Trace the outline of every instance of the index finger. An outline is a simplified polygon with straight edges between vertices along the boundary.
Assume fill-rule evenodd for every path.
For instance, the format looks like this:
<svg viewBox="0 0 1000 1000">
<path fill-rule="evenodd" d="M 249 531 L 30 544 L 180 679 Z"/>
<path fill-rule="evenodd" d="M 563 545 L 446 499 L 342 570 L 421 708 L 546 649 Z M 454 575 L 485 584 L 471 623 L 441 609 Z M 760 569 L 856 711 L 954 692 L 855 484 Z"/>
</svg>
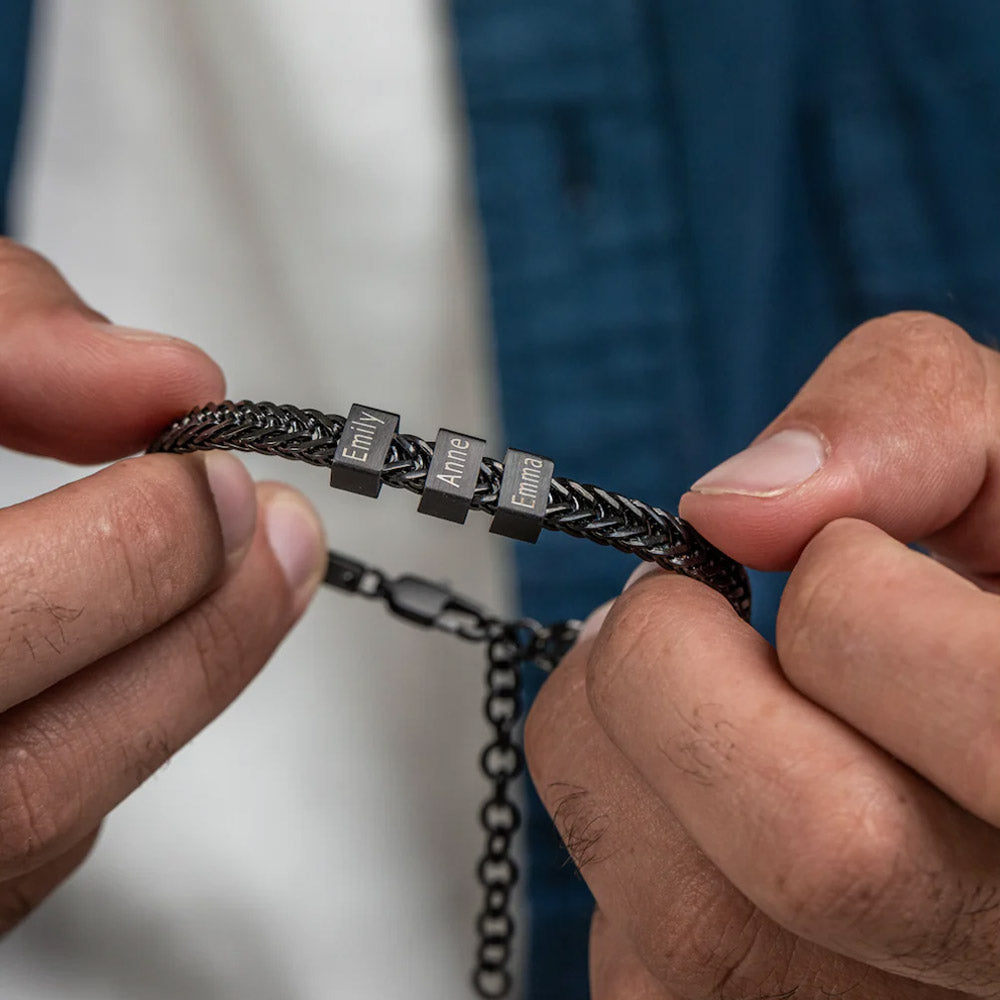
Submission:
<svg viewBox="0 0 1000 1000">
<path fill-rule="evenodd" d="M 35 695 L 73 673 L 163 625 L 219 584 L 225 572 L 243 557 L 256 523 L 256 502 L 252 480 L 240 461 L 222 451 L 201 455 L 150 455 L 123 461 L 45 495 L 0 511 L 0 712 Z"/>
<path fill-rule="evenodd" d="M 197 405 L 225 396 L 225 383 L 220 369 L 202 350 L 180 339 L 112 325 L 83 303 L 52 265 L 36 254 L 7 240 L 0 239 L 0 444 L 21 451 L 87 464 L 108 461 L 143 449 L 168 422 Z"/>
</svg>

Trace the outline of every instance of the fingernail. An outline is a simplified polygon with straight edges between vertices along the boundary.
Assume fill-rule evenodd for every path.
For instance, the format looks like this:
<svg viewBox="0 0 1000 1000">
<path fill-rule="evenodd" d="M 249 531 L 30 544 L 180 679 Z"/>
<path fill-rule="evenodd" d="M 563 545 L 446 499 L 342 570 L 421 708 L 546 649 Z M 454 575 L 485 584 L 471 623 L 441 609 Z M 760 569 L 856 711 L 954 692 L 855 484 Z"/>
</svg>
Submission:
<svg viewBox="0 0 1000 1000">
<path fill-rule="evenodd" d="M 117 338 L 141 342 L 155 343 L 184 342 L 179 338 L 158 332 L 100 322 L 92 324 L 95 328 L 104 333 Z"/>
<path fill-rule="evenodd" d="M 290 589 L 297 592 L 306 589 L 305 585 L 311 581 L 310 590 L 314 589 L 322 575 L 325 562 L 325 544 L 322 526 L 311 506 L 299 494 L 289 491 L 276 493 L 268 502 L 265 514 L 265 526 L 269 544 L 284 573 Z"/>
<path fill-rule="evenodd" d="M 801 429 L 787 429 L 778 432 L 731 457 L 699 479 L 690 487 L 691 491 L 706 494 L 734 494 L 761 497 L 778 496 L 806 481 L 822 467 L 828 453 L 826 443 L 815 433 Z"/>
<path fill-rule="evenodd" d="M 204 454 L 203 458 L 208 482 L 214 501 L 222 532 L 224 548 L 227 555 L 232 556 L 244 550 L 249 544 L 254 531 L 257 505 L 254 484 L 244 464 L 234 456 L 224 451 L 212 451 Z"/>
<path fill-rule="evenodd" d="M 584 621 L 576 640 L 576 644 L 591 640 L 598 634 L 614 603 L 614 598 L 601 605 L 590 614 Z"/>
</svg>

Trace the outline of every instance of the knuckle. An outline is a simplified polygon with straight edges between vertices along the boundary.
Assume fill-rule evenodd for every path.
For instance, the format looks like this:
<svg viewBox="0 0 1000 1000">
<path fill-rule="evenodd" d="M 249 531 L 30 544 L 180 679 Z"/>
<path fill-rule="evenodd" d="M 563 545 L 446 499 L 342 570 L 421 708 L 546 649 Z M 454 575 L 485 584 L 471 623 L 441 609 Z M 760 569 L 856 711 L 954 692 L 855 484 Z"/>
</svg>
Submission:
<svg viewBox="0 0 1000 1000">
<path fill-rule="evenodd" d="M 0 873 L 7 877 L 31 868 L 37 859 L 47 856 L 71 828 L 80 812 L 79 783 L 60 768 L 51 749 L 55 737 L 40 730 L 23 730 L 17 744 L 0 748 Z"/>
<path fill-rule="evenodd" d="M 0 267 L 4 272 L 12 266 L 26 262 L 34 263 L 38 265 L 51 266 L 41 255 L 7 236 L 0 236 Z"/>
<path fill-rule="evenodd" d="M 677 721 L 672 732 L 662 738 L 659 747 L 662 758 L 687 782 L 694 782 L 708 788 L 726 783 L 739 782 L 741 767 L 741 745 L 747 738 L 742 726 L 734 725 L 726 708 L 714 702 L 700 702 L 686 710 L 676 709 Z"/>
<path fill-rule="evenodd" d="M 738 1000 L 750 996 L 779 996 L 797 992 L 797 985 L 790 985 L 789 975 L 791 944 L 788 940 L 776 940 L 780 935 L 772 925 L 768 926 L 762 915 L 756 911 L 742 928 L 731 925 L 721 934 L 717 932 L 709 940 L 709 947 L 713 949 L 714 961 L 703 966 L 709 971 L 710 981 L 702 995 L 713 1000 Z"/>
<path fill-rule="evenodd" d="M 589 949 L 590 987 L 592 1000 L 623 1000 L 629 998 L 664 996 L 652 973 L 646 966 L 628 936 L 610 922 L 600 909 L 595 909 L 591 920 Z"/>
<path fill-rule="evenodd" d="M 608 616 L 608 621 L 593 646 L 586 671 L 586 693 L 591 708 L 598 720 L 607 721 L 614 718 L 613 706 L 621 699 L 623 675 L 641 648 L 643 656 L 648 655 L 650 625 L 658 617 L 662 619 L 664 609 L 663 600 L 656 597 L 655 588 L 638 586 L 630 589 L 617 599 Z"/>
<path fill-rule="evenodd" d="M 951 792 L 958 802 L 995 827 L 1000 827 L 1000 722 L 991 716 L 972 731 L 967 733 L 961 756 L 962 766 L 955 773 L 954 786 Z"/>
<path fill-rule="evenodd" d="M 1000 891 L 994 879 L 980 875 L 961 887 L 950 871 L 938 869 L 923 872 L 923 897 L 932 902 L 925 906 L 924 920 L 908 922 L 887 936 L 886 953 L 908 972 L 929 971 L 942 978 L 943 982 L 964 992 L 974 992 L 970 987 L 989 987 L 983 996 L 997 996 L 997 985 L 994 956 L 1000 924 Z M 989 956 L 985 962 L 975 960 L 971 956 Z"/>
<path fill-rule="evenodd" d="M 599 635 L 593 644 L 586 667 L 586 690 L 591 711 L 612 738 L 630 723 L 630 714 L 622 708 L 630 698 L 643 697 L 642 688 L 652 667 L 659 674 L 671 665 L 702 654 L 705 647 L 705 636 L 730 634 L 734 627 L 732 608 L 724 596 L 700 582 L 671 573 L 650 575 L 617 598 Z"/>
<path fill-rule="evenodd" d="M 21 883 L 15 881 L 0 887 L 0 934 L 4 934 L 15 927 L 30 914 L 35 907 L 36 901 L 25 889 Z"/>
<path fill-rule="evenodd" d="M 860 341 L 873 341 L 884 349 L 891 349 L 895 346 L 910 349 L 917 347 L 926 348 L 928 352 L 944 355 L 964 351 L 972 347 L 973 341 L 961 327 L 944 317 L 930 312 L 915 310 L 900 310 L 867 321 L 856 328 L 848 337 Z"/>
<path fill-rule="evenodd" d="M 578 682 L 578 651 L 571 650 L 557 669 L 545 682 L 534 701 L 525 721 L 524 736 L 525 757 L 530 771 L 540 788 L 545 785 L 565 727 L 561 724 L 566 717 L 566 709 L 574 688 Z"/>
<path fill-rule="evenodd" d="M 255 662 L 253 645 L 248 635 L 249 623 L 222 601 L 210 597 L 198 603 L 181 617 L 193 659 L 199 670 L 210 702 L 216 705 L 226 704 L 250 680 Z"/>
<path fill-rule="evenodd" d="M 605 859 L 607 855 L 602 850 L 602 843 L 611 825 L 611 818 L 608 812 L 602 808 L 596 798 L 588 789 L 570 782 L 549 782 L 545 789 L 546 803 L 553 821 L 567 851 L 579 871 L 583 873 L 586 868 Z"/>
<path fill-rule="evenodd" d="M 34 910 L 54 886 L 65 879 L 91 855 L 99 833 L 99 826 L 79 841 L 64 854 L 53 859 L 37 871 L 30 871 L 24 876 L 10 879 L 0 884 L 0 937 L 10 931 Z"/>
<path fill-rule="evenodd" d="M 50 650 L 60 654 L 70 643 L 72 626 L 83 613 L 81 606 L 69 607 L 58 599 L 51 599 L 38 589 L 39 583 L 35 577 L 38 552 L 33 550 L 28 558 L 10 558 L 10 553 L 4 552 L 0 557 L 0 575 L 3 581 L 0 585 L 0 666 L 11 665 L 0 678 L 0 689 L 7 690 L 27 660 L 36 662 Z"/>
<path fill-rule="evenodd" d="M 775 878 L 766 910 L 783 926 L 794 933 L 836 949 L 884 940 L 887 930 L 898 925 L 898 914 L 907 908 L 907 887 L 913 883 L 905 848 L 907 820 L 894 796 L 886 797 L 884 787 L 874 786 L 854 798 L 854 808 L 838 816 L 826 814 L 809 829 L 801 827 L 799 842 Z"/>
<path fill-rule="evenodd" d="M 199 503 L 189 476 L 178 474 L 172 463 L 149 463 L 141 459 L 129 459 L 114 467 L 116 479 L 109 484 L 110 501 L 98 521 L 98 531 L 105 539 L 116 571 L 115 578 L 122 581 L 116 609 L 119 616 L 133 622 L 138 615 L 146 627 L 158 624 L 188 603 L 192 586 L 202 589 L 222 571 L 223 557 L 220 545 L 208 542 L 201 532 L 192 529 L 191 509 Z"/>
<path fill-rule="evenodd" d="M 162 727 L 152 726 L 144 731 L 139 733 L 134 741 L 134 747 L 127 756 L 126 765 L 129 769 L 133 786 L 137 787 L 142 784 L 167 762 L 171 759 L 178 749 L 169 733 Z"/>
<path fill-rule="evenodd" d="M 717 930 L 713 924 L 715 915 L 714 908 L 699 897 L 693 905 L 668 905 L 656 921 L 638 920 L 631 930 L 636 949 L 651 973 L 660 981 L 686 987 L 694 995 L 707 992 L 718 978 L 716 971 L 720 963 L 719 954 L 722 949 Z"/>
<path fill-rule="evenodd" d="M 8 237 L 0 237 L 0 301 L 7 300 L 18 293 L 27 286 L 36 282 L 39 276 L 52 274 L 55 270 L 50 262 L 35 251 L 16 242 Z"/>
<path fill-rule="evenodd" d="M 572 779 L 583 772 L 580 762 L 589 745 L 582 664 L 572 651 L 542 688 L 526 721 L 524 737 L 525 754 L 536 788 L 570 856 L 580 871 L 605 858 L 603 841 L 611 823 L 610 816 L 602 803 L 602 798 Z"/>
<path fill-rule="evenodd" d="M 603 946 L 604 941 L 608 938 L 612 929 L 611 923 L 601 908 L 599 904 L 595 904 L 591 916 L 589 938 L 591 947 L 598 946 Z"/>
<path fill-rule="evenodd" d="M 540 772 L 544 753 L 545 735 L 548 728 L 544 706 L 546 701 L 543 687 L 533 704 L 525 720 L 524 731 L 523 735 L 525 759 L 530 772 L 537 777 Z"/>
<path fill-rule="evenodd" d="M 663 933 L 654 938 L 647 931 L 639 941 L 638 948 L 647 966 L 659 981 L 675 987 L 685 996 L 715 1000 L 734 1000 L 750 996 L 777 995 L 787 991 L 791 939 L 749 902 L 734 907 L 729 901 L 720 907 L 702 896 L 701 905 L 678 905 L 670 915 L 670 931 L 666 944 Z"/>
<path fill-rule="evenodd" d="M 859 582 L 872 578 L 873 542 L 879 530 L 865 522 L 849 518 L 841 518 L 826 524 L 807 545 L 788 580 L 779 606 L 775 633 L 778 656 L 785 673 L 793 679 L 811 663 L 818 645 L 828 649 L 833 631 L 843 622 L 855 618 L 858 610 Z"/>
<path fill-rule="evenodd" d="M 891 382 L 906 386 L 920 385 L 921 406 L 931 405 L 948 413 L 968 402 L 981 402 L 986 384 L 982 355 L 973 339 L 958 325 L 939 315 L 916 311 L 900 311 L 868 321 L 854 330 L 845 340 L 860 367 L 876 364 Z"/>
<path fill-rule="evenodd" d="M 13 334 L 28 334 L 39 320 L 44 319 L 47 323 L 78 322 L 82 313 L 96 315 L 84 305 L 52 263 L 40 254 L 8 238 L 0 238 L 0 311 L 6 332 Z M 0 355 L 7 344 L 12 346 L 16 337 L 0 338 Z"/>
</svg>

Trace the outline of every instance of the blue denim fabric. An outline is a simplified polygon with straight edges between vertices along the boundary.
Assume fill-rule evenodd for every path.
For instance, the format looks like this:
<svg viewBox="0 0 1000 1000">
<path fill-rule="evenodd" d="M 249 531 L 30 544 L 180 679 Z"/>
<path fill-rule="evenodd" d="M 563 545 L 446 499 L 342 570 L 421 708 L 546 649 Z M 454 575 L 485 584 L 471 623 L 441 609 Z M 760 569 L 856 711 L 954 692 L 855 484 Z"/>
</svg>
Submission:
<svg viewBox="0 0 1000 1000">
<path fill-rule="evenodd" d="M 923 308 L 945 313 L 988 342 L 1000 326 L 1000 7 L 994 0 L 756 0 L 452 0 L 486 246 L 506 433 L 511 444 L 552 456 L 559 472 L 671 507 L 694 477 L 748 442 L 782 407 L 838 338 L 868 316 L 899 308 Z M 529 1000 L 579 1000 L 587 995 L 585 945 L 591 903 L 587 889 L 569 864 L 536 797 L 529 802 L 527 887 L 532 909 Z M 569 539 L 547 537 L 516 549 L 524 611 L 545 621 L 581 614 L 618 591 L 631 566 L 626 557 Z M 755 623 L 770 635 L 782 579 L 755 574 Z"/>
<path fill-rule="evenodd" d="M 9 185 L 22 104 L 32 4 L 30 0 L 1 0 L 0 5 L 0 234 L 7 233 L 6 195 Z"/>
</svg>

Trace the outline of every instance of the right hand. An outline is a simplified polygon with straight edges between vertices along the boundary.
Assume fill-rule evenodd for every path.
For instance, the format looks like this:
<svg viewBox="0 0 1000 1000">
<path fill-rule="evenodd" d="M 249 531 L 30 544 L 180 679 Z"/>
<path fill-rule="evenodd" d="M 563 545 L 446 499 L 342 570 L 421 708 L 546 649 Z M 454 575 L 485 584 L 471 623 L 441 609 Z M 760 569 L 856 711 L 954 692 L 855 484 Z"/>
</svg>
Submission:
<svg viewBox="0 0 1000 1000">
<path fill-rule="evenodd" d="M 302 496 L 280 483 L 254 484 L 240 461 L 222 451 L 187 455 L 158 454 L 128 459 L 53 492 L 0 511 L 0 934 L 10 928 L 73 870 L 89 851 L 102 818 L 226 706 L 255 675 L 309 602 L 325 571 L 325 548 L 320 521 Z M 111 326 L 81 302 L 47 261 L 7 240 L 0 240 L 0 445 L 81 464 L 111 461 L 144 448 L 162 427 L 190 408 L 225 396 L 222 373 L 210 358 L 186 341 Z"/>
</svg>

